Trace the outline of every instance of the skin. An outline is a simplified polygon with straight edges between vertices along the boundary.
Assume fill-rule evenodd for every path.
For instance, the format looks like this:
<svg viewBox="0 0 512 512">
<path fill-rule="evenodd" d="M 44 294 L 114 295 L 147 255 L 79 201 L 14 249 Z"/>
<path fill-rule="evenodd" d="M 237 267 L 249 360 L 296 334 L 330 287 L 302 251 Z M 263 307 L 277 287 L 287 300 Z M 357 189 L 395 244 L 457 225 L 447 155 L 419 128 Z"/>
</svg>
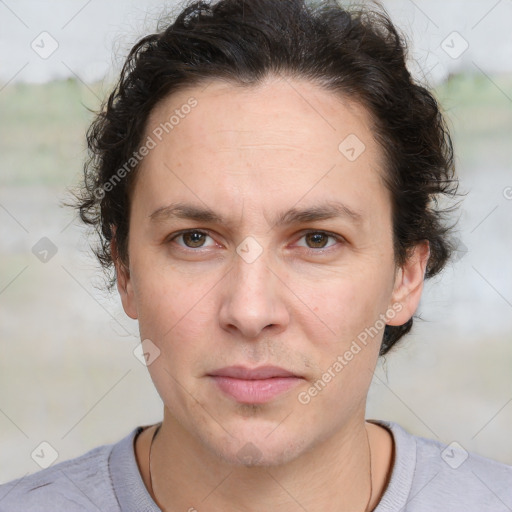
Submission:
<svg viewBox="0 0 512 512">
<path fill-rule="evenodd" d="M 370 117 L 363 107 L 304 80 L 272 78 L 257 86 L 244 89 L 218 80 L 175 93 L 156 106 L 148 120 L 146 136 L 193 95 L 199 103 L 143 160 L 131 198 L 128 252 L 130 262 L 121 262 L 113 245 L 120 294 L 126 315 L 139 321 L 141 340 L 149 339 L 161 353 L 147 368 L 164 405 L 163 424 L 153 444 L 151 466 L 154 499 L 163 510 L 256 511 L 267 509 L 282 511 L 364 510 L 370 495 L 370 443 L 373 492 L 368 510 L 375 508 L 388 482 L 393 461 L 393 441 L 387 429 L 365 421 L 366 399 L 378 356 L 383 327 L 307 405 L 298 400 L 351 345 L 357 336 L 395 305 L 400 307 L 388 324 L 401 325 L 413 315 L 419 303 L 429 251 L 427 242 L 417 245 L 404 267 L 396 268 L 393 255 L 390 195 L 383 183 L 383 155 L 372 135 Z M 207 373 L 229 365 L 284 367 L 302 378 L 295 387 L 264 404 L 242 404 L 221 392 Z M 271 222 L 284 210 L 323 205 L 328 201 L 339 201 L 361 214 L 360 222 L 344 217 L 274 226 Z M 213 209 L 228 220 L 224 223 L 169 218 L 153 223 L 149 217 L 156 209 L 178 201 Z M 135 452 L 143 480 L 149 489 L 148 454 L 154 428 L 147 428 L 136 440 Z M 349 134 L 355 134 L 366 146 L 359 158 L 351 162 L 337 147 Z M 235 250 L 249 236 L 257 241 L 262 253 L 249 264 Z M 242 464 L 238 455 L 249 443 L 259 456 L 252 463 Z M 172 236 L 185 229 L 199 229 L 207 234 L 203 236 Z"/>
</svg>

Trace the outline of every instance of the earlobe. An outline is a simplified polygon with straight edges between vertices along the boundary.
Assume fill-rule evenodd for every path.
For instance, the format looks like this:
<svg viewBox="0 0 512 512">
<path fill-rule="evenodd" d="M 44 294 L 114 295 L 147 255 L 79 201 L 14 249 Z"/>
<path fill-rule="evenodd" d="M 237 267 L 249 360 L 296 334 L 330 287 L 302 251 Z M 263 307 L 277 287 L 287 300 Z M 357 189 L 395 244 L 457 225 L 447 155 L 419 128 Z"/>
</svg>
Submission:
<svg viewBox="0 0 512 512">
<path fill-rule="evenodd" d="M 402 267 L 398 269 L 396 277 L 390 306 L 399 311 L 393 318 L 388 320 L 388 325 L 403 325 L 413 316 L 416 311 L 420 301 L 422 292 L 426 268 L 430 253 L 429 245 L 429 241 L 424 241 L 415 246 L 413 253 Z M 395 307 L 400 304 L 400 308 Z"/>
<path fill-rule="evenodd" d="M 135 300 L 133 288 L 129 269 L 121 260 L 118 253 L 116 240 L 115 237 L 115 227 L 112 228 L 113 236 L 111 242 L 111 254 L 115 266 L 117 287 L 118 291 L 120 295 L 124 311 L 130 318 L 134 319 L 138 318 L 137 310 L 135 306 Z"/>
</svg>

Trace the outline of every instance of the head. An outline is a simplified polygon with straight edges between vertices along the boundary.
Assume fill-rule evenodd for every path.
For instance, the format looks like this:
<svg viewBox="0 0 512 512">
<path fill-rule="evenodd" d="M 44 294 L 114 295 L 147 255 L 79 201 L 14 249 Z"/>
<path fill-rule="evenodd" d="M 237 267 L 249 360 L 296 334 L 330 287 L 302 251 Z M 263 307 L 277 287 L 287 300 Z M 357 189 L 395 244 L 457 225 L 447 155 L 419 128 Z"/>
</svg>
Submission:
<svg viewBox="0 0 512 512">
<path fill-rule="evenodd" d="M 139 41 L 129 54 L 118 83 L 87 133 L 90 155 L 85 167 L 85 179 L 77 204 L 83 221 L 95 227 L 100 242 L 94 251 L 118 288 L 126 315 L 138 320 L 141 336 L 157 355 L 148 368 L 170 418 L 193 438 L 227 461 L 235 462 L 248 446 L 256 446 L 261 463 L 276 464 L 290 460 L 361 418 L 377 358 L 387 353 L 411 328 L 425 279 L 440 273 L 450 256 L 451 246 L 440 198 L 456 194 L 451 141 L 434 95 L 413 80 L 406 68 L 406 43 L 383 11 L 345 10 L 335 2 L 309 3 L 299 0 L 222 0 L 193 3 L 156 33 Z M 253 368 L 268 365 L 283 367 L 298 377 L 288 390 L 261 402 L 235 398 L 218 387 L 217 370 L 233 365 Z"/>
</svg>

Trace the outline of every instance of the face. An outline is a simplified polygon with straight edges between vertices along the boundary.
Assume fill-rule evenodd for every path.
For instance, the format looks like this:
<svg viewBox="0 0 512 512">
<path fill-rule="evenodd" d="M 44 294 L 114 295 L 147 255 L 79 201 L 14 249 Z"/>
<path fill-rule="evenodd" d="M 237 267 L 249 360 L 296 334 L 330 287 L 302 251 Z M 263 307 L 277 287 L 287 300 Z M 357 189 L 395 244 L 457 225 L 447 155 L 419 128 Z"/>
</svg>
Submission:
<svg viewBox="0 0 512 512">
<path fill-rule="evenodd" d="M 117 264 L 118 286 L 126 313 L 139 321 L 140 334 L 150 353 L 149 373 L 164 403 L 166 418 L 211 454 L 234 464 L 251 457 L 254 464 L 280 464 L 290 461 L 325 441 L 342 435 L 364 420 L 365 402 L 377 358 L 385 324 L 401 325 L 411 317 L 419 301 L 428 250 L 419 246 L 408 264 L 399 270 L 394 265 L 390 196 L 383 183 L 383 154 L 373 138 L 368 113 L 361 107 L 306 81 L 269 79 L 262 85 L 244 89 L 219 81 L 174 93 L 154 109 L 148 121 L 146 136 L 154 140 L 140 167 L 131 201 L 127 268 Z"/>
</svg>

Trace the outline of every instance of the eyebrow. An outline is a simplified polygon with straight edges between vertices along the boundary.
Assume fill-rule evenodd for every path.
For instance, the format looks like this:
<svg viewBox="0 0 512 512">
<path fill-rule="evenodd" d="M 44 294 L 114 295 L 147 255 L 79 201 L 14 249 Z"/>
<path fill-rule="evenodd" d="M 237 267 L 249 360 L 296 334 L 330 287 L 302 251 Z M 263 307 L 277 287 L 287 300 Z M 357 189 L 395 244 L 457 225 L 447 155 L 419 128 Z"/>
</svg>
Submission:
<svg viewBox="0 0 512 512">
<path fill-rule="evenodd" d="M 294 224 L 312 222 L 337 218 L 344 218 L 356 224 L 361 224 L 364 218 L 362 213 L 350 208 L 346 205 L 340 202 L 334 201 L 327 201 L 321 204 L 302 209 L 292 208 L 284 212 L 279 213 L 276 218 L 272 223 L 272 227 L 285 226 Z M 149 215 L 150 223 L 157 223 L 175 219 L 182 219 L 229 226 L 232 224 L 229 220 L 207 207 L 178 202 L 159 208 Z"/>
</svg>

